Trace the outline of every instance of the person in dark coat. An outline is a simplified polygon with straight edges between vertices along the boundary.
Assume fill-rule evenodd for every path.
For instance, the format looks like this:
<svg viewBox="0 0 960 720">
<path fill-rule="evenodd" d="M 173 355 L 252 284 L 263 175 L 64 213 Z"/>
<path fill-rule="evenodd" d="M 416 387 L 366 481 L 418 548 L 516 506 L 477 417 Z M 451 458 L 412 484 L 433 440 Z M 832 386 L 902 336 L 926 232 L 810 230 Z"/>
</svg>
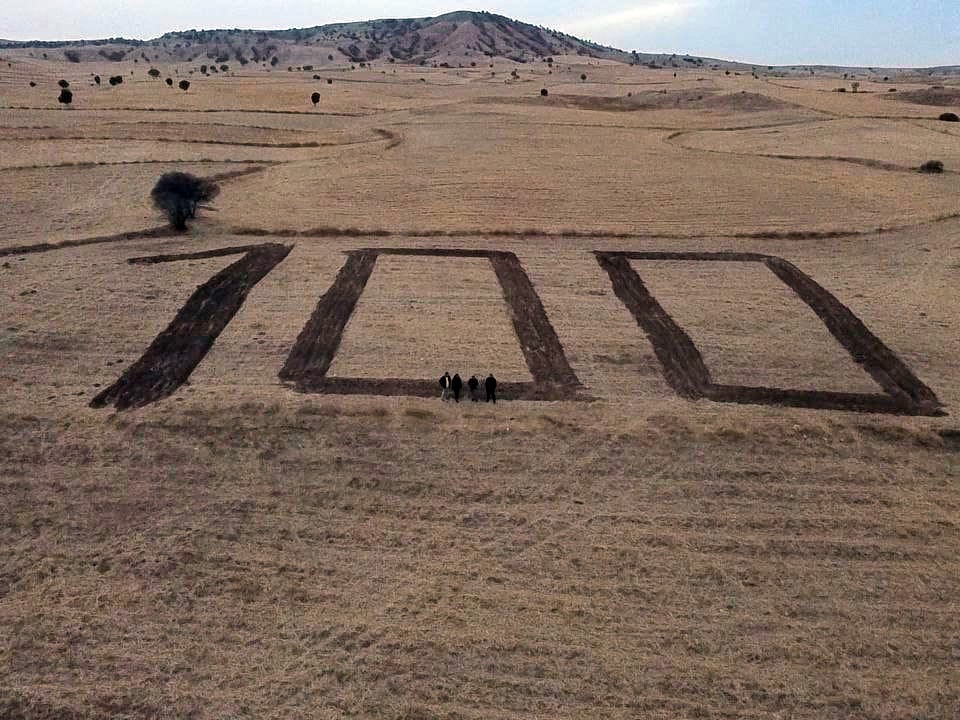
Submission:
<svg viewBox="0 0 960 720">
<path fill-rule="evenodd" d="M 450 387 L 451 378 L 450 377 L 449 372 L 445 372 L 443 376 L 440 378 L 439 382 L 441 389 L 441 400 L 445 400 L 447 392 Z"/>
<path fill-rule="evenodd" d="M 463 385 L 462 379 L 457 372 L 453 377 L 451 383 L 451 388 L 453 392 L 454 398 L 457 403 L 459 403 Z"/>
<path fill-rule="evenodd" d="M 491 373 L 486 379 L 484 384 L 486 393 L 486 402 L 491 402 L 496 403 L 496 393 L 497 381 Z"/>
<path fill-rule="evenodd" d="M 470 393 L 471 401 L 478 402 L 477 391 L 479 384 L 478 378 L 474 374 L 468 381 L 468 386 Z"/>
</svg>

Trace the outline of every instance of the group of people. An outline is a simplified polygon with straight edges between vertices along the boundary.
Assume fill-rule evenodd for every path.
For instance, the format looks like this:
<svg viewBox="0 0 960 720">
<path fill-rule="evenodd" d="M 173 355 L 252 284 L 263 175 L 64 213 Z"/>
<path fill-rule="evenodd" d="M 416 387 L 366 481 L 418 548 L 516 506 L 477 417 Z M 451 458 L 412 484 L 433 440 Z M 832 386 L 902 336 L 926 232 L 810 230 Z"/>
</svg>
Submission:
<svg viewBox="0 0 960 720">
<path fill-rule="evenodd" d="M 455 374 L 451 377 L 450 372 L 445 372 L 439 381 L 441 389 L 441 400 L 445 400 L 450 393 L 458 404 L 459 403 L 464 384 L 459 374 Z M 491 373 L 484 382 L 484 386 L 486 401 L 496 403 L 496 393 L 497 381 Z M 475 402 L 479 401 L 478 391 L 479 387 L 479 380 L 475 375 L 470 377 L 466 384 L 469 391 L 471 401 Z"/>
</svg>

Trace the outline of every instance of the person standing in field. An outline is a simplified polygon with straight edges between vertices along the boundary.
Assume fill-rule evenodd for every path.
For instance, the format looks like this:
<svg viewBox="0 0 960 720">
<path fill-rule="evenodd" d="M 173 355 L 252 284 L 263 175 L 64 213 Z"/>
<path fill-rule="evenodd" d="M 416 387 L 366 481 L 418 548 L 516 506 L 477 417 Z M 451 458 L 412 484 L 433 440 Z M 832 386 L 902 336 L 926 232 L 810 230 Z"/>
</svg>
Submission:
<svg viewBox="0 0 960 720">
<path fill-rule="evenodd" d="M 439 382 L 441 389 L 441 400 L 445 400 L 451 381 L 449 372 L 445 372 L 443 376 L 441 376 Z"/>
<path fill-rule="evenodd" d="M 484 384 L 486 395 L 486 402 L 491 402 L 496 403 L 496 393 L 497 381 L 491 373 L 486 379 Z"/>
<path fill-rule="evenodd" d="M 472 375 L 468 381 L 468 389 L 469 387 L 471 401 L 478 402 L 477 393 L 479 382 L 476 375 Z"/>
<path fill-rule="evenodd" d="M 452 389 L 455 401 L 458 403 L 460 402 L 460 396 L 462 391 L 463 383 L 461 378 L 457 372 L 453 377 L 451 383 L 451 389 Z"/>
</svg>

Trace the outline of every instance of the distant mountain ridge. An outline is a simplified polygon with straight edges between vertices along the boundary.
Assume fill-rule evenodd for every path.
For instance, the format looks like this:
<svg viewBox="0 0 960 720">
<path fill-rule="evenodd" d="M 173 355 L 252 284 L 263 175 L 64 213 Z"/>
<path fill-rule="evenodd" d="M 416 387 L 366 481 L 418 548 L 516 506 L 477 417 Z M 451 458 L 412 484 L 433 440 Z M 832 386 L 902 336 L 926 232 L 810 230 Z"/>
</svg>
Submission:
<svg viewBox="0 0 960 720">
<path fill-rule="evenodd" d="M 0 41 L 0 49 L 58 50 L 69 62 L 142 60 L 155 63 L 204 62 L 265 65 L 283 68 L 290 66 L 321 66 L 331 63 L 369 63 L 444 64 L 455 67 L 477 65 L 485 58 L 501 58 L 524 63 L 561 55 L 572 55 L 657 67 L 704 67 L 745 70 L 762 67 L 755 64 L 676 54 L 630 52 L 581 39 L 568 34 L 483 11 L 456 11 L 433 17 L 402 19 L 381 19 L 281 30 L 220 29 L 175 31 L 147 41 L 118 38 L 65 41 Z M 795 74 L 813 71 L 865 72 L 869 69 L 821 65 L 775 66 L 779 70 Z M 960 73 L 958 66 L 923 69 L 940 74 Z M 46 59 L 61 59 L 59 54 L 43 53 Z M 885 68 L 894 73 L 898 68 Z"/>
<path fill-rule="evenodd" d="M 413 64 L 445 63 L 467 66 L 484 58 L 503 58 L 522 63 L 535 61 L 557 55 L 571 55 L 649 65 L 703 65 L 708 59 L 674 55 L 629 52 L 580 39 L 558 31 L 482 11 L 457 11 L 434 17 L 403 19 L 385 19 L 333 24 L 285 30 L 252 30 L 236 29 L 172 31 L 152 40 L 130 40 L 122 38 L 66 41 L 0 41 L 0 49 L 26 48 L 61 49 L 65 58 L 74 62 L 141 59 L 151 62 L 184 62 L 207 59 L 220 63 L 253 63 L 280 66 L 311 64 L 319 66 L 327 62 L 397 62 Z"/>
</svg>

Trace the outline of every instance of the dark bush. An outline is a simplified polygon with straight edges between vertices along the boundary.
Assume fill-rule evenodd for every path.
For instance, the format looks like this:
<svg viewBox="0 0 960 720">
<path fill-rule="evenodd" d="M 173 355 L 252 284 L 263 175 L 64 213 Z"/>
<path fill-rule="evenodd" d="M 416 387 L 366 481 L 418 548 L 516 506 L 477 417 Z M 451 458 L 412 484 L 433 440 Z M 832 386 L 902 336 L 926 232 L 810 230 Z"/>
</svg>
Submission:
<svg viewBox="0 0 960 720">
<path fill-rule="evenodd" d="M 94 79 L 95 84 L 99 86 L 101 83 L 101 77 L 98 75 L 96 75 L 95 74 Z"/>
<path fill-rule="evenodd" d="M 334 56 L 331 54 L 328 55 L 328 60 L 331 61 L 335 60 L 334 59 Z"/>
<path fill-rule="evenodd" d="M 186 80 L 182 80 L 178 83 L 178 87 L 184 92 L 188 91 L 188 90 L 190 86 L 190 82 Z"/>
<path fill-rule="evenodd" d="M 584 72 L 580 77 L 581 81 L 585 81 L 587 78 L 587 76 Z"/>
<path fill-rule="evenodd" d="M 215 198 L 219 192 L 219 187 L 211 181 L 184 172 L 169 172 L 161 176 L 151 192 L 151 197 L 156 208 L 165 214 L 173 228 L 181 232 L 187 230 L 186 221 L 195 218 L 197 209 L 200 205 Z"/>
<path fill-rule="evenodd" d="M 960 122 L 960 116 L 951 112 L 947 112 L 940 115 L 939 118 L 940 121 L 951 122 Z"/>
<path fill-rule="evenodd" d="M 847 92 L 846 88 L 842 87 L 834 89 L 834 92 L 841 93 L 845 93 Z"/>
<path fill-rule="evenodd" d="M 322 78 L 319 75 L 315 74 L 314 73 L 313 77 L 314 80 L 318 80 Z"/>
<path fill-rule="evenodd" d="M 115 76 L 110 76 L 109 83 L 112 87 L 123 83 L 123 75 L 117 75 Z"/>
<path fill-rule="evenodd" d="M 540 95 L 543 97 L 547 97 L 549 94 L 548 90 L 545 88 L 544 88 L 540 90 Z"/>
<path fill-rule="evenodd" d="M 30 87 L 36 87 L 36 82 L 32 81 L 30 81 L 29 84 Z"/>
<path fill-rule="evenodd" d="M 316 106 L 319 102 L 321 98 L 320 93 L 318 92 L 313 92 L 311 96 L 311 100 L 314 106 Z"/>
<path fill-rule="evenodd" d="M 921 165 L 919 169 L 920 173 L 933 174 L 940 174 L 944 172 L 944 165 L 942 161 L 936 160 L 930 160 Z"/>
<path fill-rule="evenodd" d="M 278 64 L 279 60 L 277 56 L 273 56 L 270 61 L 271 66 L 275 66 Z"/>
<path fill-rule="evenodd" d="M 68 89 L 64 88 L 63 90 L 62 88 L 58 97 L 58 102 L 65 105 L 69 105 L 72 101 L 73 93 Z"/>
<path fill-rule="evenodd" d="M 157 68 L 152 68 L 148 71 L 148 75 L 153 78 L 157 78 L 160 76 L 160 72 Z"/>
<path fill-rule="evenodd" d="M 225 64 L 222 64 L 220 67 L 220 71 L 223 72 L 228 72 L 229 68 L 229 66 Z"/>
<path fill-rule="evenodd" d="M 65 89 L 69 87 L 69 82 L 63 79 L 62 79 L 57 82 L 60 87 Z"/>
<path fill-rule="evenodd" d="M 313 69 L 313 65 L 303 65 L 302 68 L 305 71 L 312 71 Z"/>
<path fill-rule="evenodd" d="M 334 81 L 330 78 L 328 78 L 326 82 L 327 82 L 328 85 L 331 85 L 333 82 Z"/>
<path fill-rule="evenodd" d="M 69 62 L 74 63 L 80 63 L 80 56 L 78 51 L 74 50 L 65 50 L 64 55 Z"/>
<path fill-rule="evenodd" d="M 168 77 L 165 81 L 166 85 L 172 87 L 173 85 L 173 79 Z"/>
</svg>

